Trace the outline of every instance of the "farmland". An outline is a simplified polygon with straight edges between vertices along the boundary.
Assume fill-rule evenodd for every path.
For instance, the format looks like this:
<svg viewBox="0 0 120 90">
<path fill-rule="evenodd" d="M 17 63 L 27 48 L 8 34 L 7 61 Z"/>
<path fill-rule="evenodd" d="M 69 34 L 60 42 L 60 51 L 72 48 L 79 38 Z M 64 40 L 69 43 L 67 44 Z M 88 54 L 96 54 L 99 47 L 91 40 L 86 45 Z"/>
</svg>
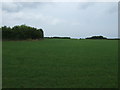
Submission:
<svg viewBox="0 0 120 90">
<path fill-rule="evenodd" d="M 2 75 L 3 73 L 3 88 L 117 88 L 117 79 L 118 65 L 117 61 L 118 57 L 118 41 L 116 40 L 82 40 L 62 39 L 44 39 L 46 40 L 22 41 L 3 41 L 2 46 L 2 66 L 3 70 Z"/>
</svg>

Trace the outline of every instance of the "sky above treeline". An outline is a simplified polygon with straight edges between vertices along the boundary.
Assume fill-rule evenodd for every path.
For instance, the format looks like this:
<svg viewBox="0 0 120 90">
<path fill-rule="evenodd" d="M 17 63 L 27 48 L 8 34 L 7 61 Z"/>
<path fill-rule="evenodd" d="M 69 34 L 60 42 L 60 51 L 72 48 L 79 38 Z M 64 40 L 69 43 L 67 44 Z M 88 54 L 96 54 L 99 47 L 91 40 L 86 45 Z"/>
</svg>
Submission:
<svg viewBox="0 0 120 90">
<path fill-rule="evenodd" d="M 75 38 L 83 38 L 96 35 L 100 35 L 111 38 L 115 38 L 118 37 L 118 3 L 116 2 L 3 2 L 2 5 L 2 25 L 5 25 L 13 27 L 13 26 L 17 25 L 26 24 L 26 25 L 38 28 L 42 28 L 46 37 L 52 36 L 67 36 Z"/>
</svg>

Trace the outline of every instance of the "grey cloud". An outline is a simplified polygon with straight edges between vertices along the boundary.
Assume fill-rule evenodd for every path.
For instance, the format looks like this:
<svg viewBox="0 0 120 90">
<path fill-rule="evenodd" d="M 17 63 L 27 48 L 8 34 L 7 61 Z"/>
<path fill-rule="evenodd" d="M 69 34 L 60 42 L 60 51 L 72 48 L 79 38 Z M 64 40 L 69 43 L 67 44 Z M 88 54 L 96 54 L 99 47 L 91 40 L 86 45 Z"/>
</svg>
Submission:
<svg viewBox="0 0 120 90">
<path fill-rule="evenodd" d="M 9 3 L 8 2 L 6 3 L 2 3 L 2 11 L 11 12 L 15 12 L 19 11 L 19 8 L 22 7 L 18 4 L 13 2 Z"/>
<path fill-rule="evenodd" d="M 118 3 L 114 3 L 116 4 L 112 4 L 110 8 L 108 9 L 108 13 L 111 13 L 109 14 L 114 13 L 118 12 Z"/>
<path fill-rule="evenodd" d="M 8 12 L 20 12 L 18 11 L 22 10 L 26 8 L 31 8 L 29 9 L 36 8 L 38 6 L 42 6 L 43 4 L 44 3 L 32 2 L 6 2 L 2 3 L 2 10 Z"/>
<path fill-rule="evenodd" d="M 79 9 L 83 9 L 83 10 L 88 8 L 94 5 L 94 2 L 90 2 L 84 3 L 85 2 L 79 4 Z"/>
</svg>

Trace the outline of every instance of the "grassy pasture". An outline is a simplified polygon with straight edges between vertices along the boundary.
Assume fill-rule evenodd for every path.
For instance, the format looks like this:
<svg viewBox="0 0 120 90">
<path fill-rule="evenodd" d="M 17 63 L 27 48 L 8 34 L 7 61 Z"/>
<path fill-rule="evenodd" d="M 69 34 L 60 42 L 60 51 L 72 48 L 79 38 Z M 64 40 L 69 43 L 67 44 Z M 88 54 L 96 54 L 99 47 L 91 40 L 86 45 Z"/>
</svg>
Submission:
<svg viewBox="0 0 120 90">
<path fill-rule="evenodd" d="M 117 63 L 118 53 L 118 41 L 116 40 L 72 40 L 52 39 L 45 39 L 47 40 L 35 41 L 3 41 L 2 46 L 3 51 L 2 51 L 3 79 L 3 88 L 116 88 L 117 86 L 117 77 L 118 67 Z"/>
</svg>

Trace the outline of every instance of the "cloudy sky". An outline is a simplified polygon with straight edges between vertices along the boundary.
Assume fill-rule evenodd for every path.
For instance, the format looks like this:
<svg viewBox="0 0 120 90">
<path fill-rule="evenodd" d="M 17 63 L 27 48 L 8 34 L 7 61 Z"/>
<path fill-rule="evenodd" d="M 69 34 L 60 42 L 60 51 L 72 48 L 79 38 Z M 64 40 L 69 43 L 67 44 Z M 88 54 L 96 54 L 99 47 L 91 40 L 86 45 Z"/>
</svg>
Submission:
<svg viewBox="0 0 120 90">
<path fill-rule="evenodd" d="M 118 3 L 116 2 L 3 2 L 2 5 L 2 25 L 12 26 L 24 24 L 38 28 L 42 28 L 44 30 L 45 34 L 45 36 L 69 36 L 75 38 L 83 38 L 95 35 L 102 35 L 111 38 L 118 37 Z"/>
</svg>

